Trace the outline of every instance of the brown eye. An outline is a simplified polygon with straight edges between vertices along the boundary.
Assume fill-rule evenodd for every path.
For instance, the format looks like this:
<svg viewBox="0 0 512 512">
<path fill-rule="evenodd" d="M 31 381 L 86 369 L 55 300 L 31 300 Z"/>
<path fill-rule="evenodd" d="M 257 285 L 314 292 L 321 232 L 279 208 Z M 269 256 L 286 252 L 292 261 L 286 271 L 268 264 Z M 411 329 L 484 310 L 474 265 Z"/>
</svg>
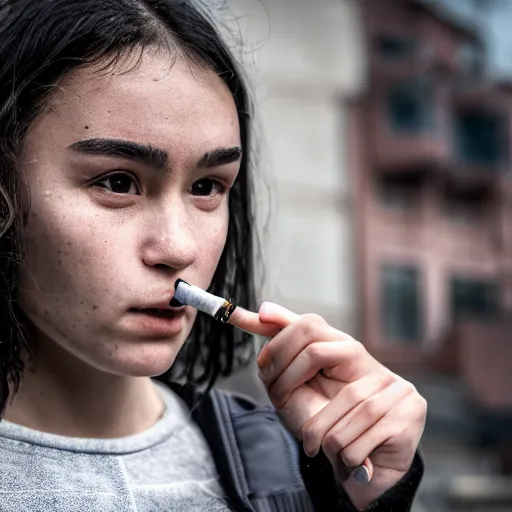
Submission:
<svg viewBox="0 0 512 512">
<path fill-rule="evenodd" d="M 213 196 L 223 191 L 223 186 L 218 182 L 214 180 L 210 179 L 202 179 L 195 182 L 192 186 L 191 193 L 195 196 Z"/>
<path fill-rule="evenodd" d="M 132 176 L 125 173 L 116 173 L 112 174 L 97 182 L 96 185 L 106 189 L 114 193 L 123 194 L 139 194 L 137 185 Z"/>
</svg>

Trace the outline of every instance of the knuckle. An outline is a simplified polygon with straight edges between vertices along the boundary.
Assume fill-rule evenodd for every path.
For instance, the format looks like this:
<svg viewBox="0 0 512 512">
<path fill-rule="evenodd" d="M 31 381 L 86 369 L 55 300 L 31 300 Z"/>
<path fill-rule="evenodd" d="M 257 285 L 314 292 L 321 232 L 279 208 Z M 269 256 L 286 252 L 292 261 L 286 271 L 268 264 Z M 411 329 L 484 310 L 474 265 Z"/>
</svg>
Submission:
<svg viewBox="0 0 512 512">
<path fill-rule="evenodd" d="M 304 352 L 305 354 L 308 358 L 309 359 L 313 361 L 317 360 L 320 355 L 321 355 L 321 351 L 319 345 L 316 343 L 311 343 L 304 348 Z"/>
<path fill-rule="evenodd" d="M 314 314 L 305 314 L 299 319 L 297 327 L 303 337 L 309 340 L 313 340 L 319 337 L 321 330 L 325 325 L 325 321 L 321 316 Z"/>
<path fill-rule="evenodd" d="M 391 372 L 384 372 L 380 373 L 377 373 L 378 376 L 376 377 L 382 385 L 382 387 L 388 386 L 397 380 L 397 375 Z"/>
<path fill-rule="evenodd" d="M 413 395 L 413 394 L 418 396 L 418 397 L 422 396 L 417 392 L 415 385 L 408 381 L 405 381 L 405 387 L 409 394 Z"/>
<path fill-rule="evenodd" d="M 306 449 L 312 449 L 315 444 L 317 436 L 317 429 L 314 421 L 310 420 L 303 425 L 301 432 L 301 437 L 303 444 Z"/>
<path fill-rule="evenodd" d="M 322 449 L 327 453 L 336 453 L 343 449 L 342 443 L 340 439 L 340 436 L 335 433 L 327 433 L 322 441 Z"/>
<path fill-rule="evenodd" d="M 411 382 L 404 379 L 403 378 L 403 383 L 406 389 L 412 394 L 419 394 L 414 384 Z"/>
<path fill-rule="evenodd" d="M 407 395 L 412 395 L 417 394 L 417 392 L 415 386 L 410 382 L 402 378 L 398 377 L 393 380 L 394 384 L 399 386 L 401 391 L 403 390 L 404 394 Z"/>
<path fill-rule="evenodd" d="M 355 383 L 349 384 L 344 390 L 347 396 L 348 401 L 352 404 L 356 404 L 360 403 L 364 400 L 364 396 L 362 391 L 360 387 L 356 381 Z"/>
<path fill-rule="evenodd" d="M 415 398 L 418 405 L 417 409 L 418 411 L 418 416 L 422 417 L 426 415 L 428 408 L 428 403 L 426 399 L 421 395 L 418 393 Z"/>
<path fill-rule="evenodd" d="M 323 317 L 317 314 L 311 313 L 306 314 L 302 315 L 302 318 L 309 323 L 316 326 L 322 326 L 326 325 L 326 323 Z"/>
<path fill-rule="evenodd" d="M 351 337 L 349 337 L 346 341 L 347 346 L 352 352 L 353 357 L 359 357 L 363 355 L 367 352 L 363 344 L 360 342 Z"/>
<path fill-rule="evenodd" d="M 372 385 L 375 384 L 377 388 L 382 389 L 393 382 L 395 380 L 390 374 L 375 371 L 369 374 L 368 377 Z"/>
<path fill-rule="evenodd" d="M 362 461 L 360 454 L 356 453 L 358 452 L 350 447 L 342 449 L 340 453 L 340 456 L 347 467 L 355 467 L 362 463 L 364 459 Z"/>
<path fill-rule="evenodd" d="M 377 400 L 370 398 L 364 402 L 361 408 L 361 413 L 364 418 L 369 421 L 373 420 L 381 415 L 381 407 Z"/>
</svg>

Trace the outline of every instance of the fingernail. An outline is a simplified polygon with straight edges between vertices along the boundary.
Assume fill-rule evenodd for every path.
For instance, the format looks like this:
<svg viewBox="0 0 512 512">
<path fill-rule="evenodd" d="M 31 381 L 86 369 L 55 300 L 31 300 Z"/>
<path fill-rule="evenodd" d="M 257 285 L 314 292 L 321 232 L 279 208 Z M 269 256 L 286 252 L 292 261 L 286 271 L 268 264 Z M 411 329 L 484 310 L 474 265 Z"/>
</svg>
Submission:
<svg viewBox="0 0 512 512">
<path fill-rule="evenodd" d="M 272 302 L 268 301 L 263 301 L 265 302 L 262 302 L 258 310 L 259 314 L 271 314 L 278 310 L 280 306 Z"/>
<path fill-rule="evenodd" d="M 360 465 L 355 469 L 353 470 L 352 475 L 353 479 L 355 479 L 358 483 L 365 484 L 369 483 L 370 481 L 370 475 L 368 470 L 365 465 Z"/>
</svg>

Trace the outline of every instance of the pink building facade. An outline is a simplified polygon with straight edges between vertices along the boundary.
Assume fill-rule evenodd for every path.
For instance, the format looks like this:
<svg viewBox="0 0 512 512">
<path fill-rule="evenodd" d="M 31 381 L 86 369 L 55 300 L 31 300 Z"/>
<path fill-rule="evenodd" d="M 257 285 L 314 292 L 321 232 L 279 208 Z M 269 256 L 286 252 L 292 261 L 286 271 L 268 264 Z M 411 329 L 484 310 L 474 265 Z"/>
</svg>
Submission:
<svg viewBox="0 0 512 512">
<path fill-rule="evenodd" d="M 475 32 L 425 6 L 418 0 L 364 0 L 364 12 L 369 60 L 368 88 L 364 96 L 353 100 L 350 123 L 350 165 L 355 192 L 356 234 L 361 320 L 359 335 L 373 354 L 396 370 L 406 373 L 439 372 L 463 377 L 472 391 L 474 400 L 494 410 L 512 412 L 512 379 L 507 368 L 512 368 L 512 344 L 507 326 L 512 303 L 512 93 L 507 85 L 493 83 L 484 76 L 485 48 Z"/>
</svg>

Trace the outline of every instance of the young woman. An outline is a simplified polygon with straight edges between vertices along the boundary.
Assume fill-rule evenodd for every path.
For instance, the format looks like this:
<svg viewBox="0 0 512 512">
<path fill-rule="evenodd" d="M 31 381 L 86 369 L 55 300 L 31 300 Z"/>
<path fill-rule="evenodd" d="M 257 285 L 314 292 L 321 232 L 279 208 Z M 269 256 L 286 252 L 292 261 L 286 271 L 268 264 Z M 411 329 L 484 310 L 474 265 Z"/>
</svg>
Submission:
<svg viewBox="0 0 512 512">
<path fill-rule="evenodd" d="M 178 277 L 254 311 L 251 259 L 251 154 L 249 144 L 250 107 L 240 72 L 208 19 L 185 0 L 9 0 L 1 3 L 0 24 L 0 257 L 1 261 L 0 300 L 0 511 L 212 511 L 409 510 L 423 470 L 417 449 L 424 427 L 427 405 L 412 386 L 373 359 L 362 345 L 313 315 L 299 316 L 275 304 L 264 303 L 255 314 L 240 312 L 237 328 L 218 323 L 188 307 L 172 308 L 169 304 Z M 258 363 L 274 409 L 261 407 L 211 388 L 219 374 L 229 374 L 234 362 L 251 345 L 243 330 L 266 332 L 271 339 L 259 356 Z M 201 396 L 195 389 L 199 383 L 209 383 L 210 390 Z"/>
</svg>

